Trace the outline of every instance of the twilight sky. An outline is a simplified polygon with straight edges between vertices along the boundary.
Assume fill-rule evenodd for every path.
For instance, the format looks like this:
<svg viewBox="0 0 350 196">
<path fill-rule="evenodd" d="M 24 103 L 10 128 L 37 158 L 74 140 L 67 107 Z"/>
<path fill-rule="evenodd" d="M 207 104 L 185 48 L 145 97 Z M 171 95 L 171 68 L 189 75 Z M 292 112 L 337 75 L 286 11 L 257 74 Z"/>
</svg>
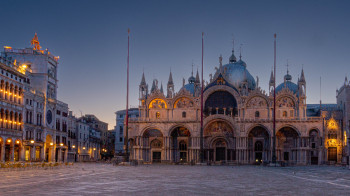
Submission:
<svg viewBox="0 0 350 196">
<path fill-rule="evenodd" d="M 307 103 L 319 103 L 320 95 L 319 80 L 322 76 L 322 103 L 336 103 L 336 91 L 344 82 L 344 77 L 349 75 L 350 25 L 350 1 L 178 1 L 62 1 L 20 1 L 15 0 L 0 2 L 1 29 L 0 34 L 0 46 L 11 46 L 15 48 L 29 47 L 31 39 L 37 31 L 42 48 L 48 48 L 55 55 L 60 56 L 58 75 L 59 82 L 58 95 L 59 100 L 66 102 L 78 118 L 81 110 L 83 114 L 93 113 L 100 119 L 109 123 L 109 129 L 115 128 L 115 111 L 125 109 L 126 85 L 127 28 L 131 28 L 130 71 L 130 106 L 138 106 L 138 88 L 143 70 L 150 88 L 154 77 L 164 84 L 165 90 L 171 66 L 176 92 L 182 87 L 182 78 L 188 79 L 193 61 L 195 72 L 201 63 L 201 32 L 205 31 L 204 79 L 209 80 L 209 73 L 214 73 L 214 67 L 218 65 L 218 57 L 223 54 L 223 63 L 227 63 L 232 49 L 232 34 L 235 40 L 235 55 L 239 57 L 239 49 L 242 43 L 242 58 L 247 64 L 247 68 L 254 77 L 259 76 L 260 86 L 268 91 L 268 83 L 273 63 L 273 34 L 277 32 L 277 84 L 281 83 L 286 72 L 286 63 L 288 58 L 290 74 L 294 77 L 292 81 L 296 82 L 303 63 L 307 84 Z"/>
</svg>

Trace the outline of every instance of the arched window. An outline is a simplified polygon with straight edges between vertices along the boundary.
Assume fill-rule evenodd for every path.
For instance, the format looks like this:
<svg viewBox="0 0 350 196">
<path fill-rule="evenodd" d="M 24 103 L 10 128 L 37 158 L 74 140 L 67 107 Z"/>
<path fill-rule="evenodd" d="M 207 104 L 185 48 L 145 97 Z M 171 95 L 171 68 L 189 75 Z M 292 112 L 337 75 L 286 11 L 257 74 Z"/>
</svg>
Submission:
<svg viewBox="0 0 350 196">
<path fill-rule="evenodd" d="M 182 112 L 182 117 L 185 118 L 186 118 L 186 112 Z"/>
<path fill-rule="evenodd" d="M 287 111 L 283 111 L 283 117 L 287 117 Z"/>
<path fill-rule="evenodd" d="M 156 118 L 159 119 L 160 117 L 160 112 L 156 112 Z"/>
<path fill-rule="evenodd" d="M 154 148 L 161 148 L 162 146 L 162 144 L 160 140 L 156 139 L 151 142 L 151 147 Z"/>
<path fill-rule="evenodd" d="M 260 117 L 260 115 L 259 111 L 256 111 L 255 113 L 255 117 L 258 118 Z"/>
</svg>

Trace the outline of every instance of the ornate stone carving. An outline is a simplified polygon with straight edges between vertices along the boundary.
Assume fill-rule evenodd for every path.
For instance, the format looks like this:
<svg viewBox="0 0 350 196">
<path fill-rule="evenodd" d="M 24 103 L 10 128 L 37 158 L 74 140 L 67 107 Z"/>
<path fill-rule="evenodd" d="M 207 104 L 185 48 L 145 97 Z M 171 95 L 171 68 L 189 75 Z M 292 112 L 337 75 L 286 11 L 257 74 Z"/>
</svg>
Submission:
<svg viewBox="0 0 350 196">
<path fill-rule="evenodd" d="M 187 98 L 179 98 L 176 102 L 175 104 L 175 108 L 190 108 L 194 107 L 194 105 L 193 101 Z"/>
<path fill-rule="evenodd" d="M 277 106 L 280 107 L 295 107 L 294 101 L 290 98 L 288 97 L 284 97 L 280 98 L 277 102 Z"/>
<path fill-rule="evenodd" d="M 259 97 L 255 97 L 251 99 L 250 99 L 247 104 L 247 106 L 246 104 L 247 108 L 256 108 L 267 107 L 266 99 L 265 101 L 263 98 Z"/>
</svg>

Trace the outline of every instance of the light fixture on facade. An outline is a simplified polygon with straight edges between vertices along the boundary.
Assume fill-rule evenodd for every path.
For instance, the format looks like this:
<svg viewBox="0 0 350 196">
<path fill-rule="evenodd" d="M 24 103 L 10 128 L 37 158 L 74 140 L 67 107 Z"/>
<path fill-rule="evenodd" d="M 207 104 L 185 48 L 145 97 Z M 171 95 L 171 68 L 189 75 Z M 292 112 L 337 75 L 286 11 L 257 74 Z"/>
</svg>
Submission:
<svg viewBox="0 0 350 196">
<path fill-rule="evenodd" d="M 7 142 L 10 143 L 11 143 L 11 139 L 8 139 Z"/>
<path fill-rule="evenodd" d="M 96 148 L 93 148 L 93 150 L 96 150 Z"/>
<path fill-rule="evenodd" d="M 60 143 L 60 146 L 63 146 L 63 143 Z"/>
<path fill-rule="evenodd" d="M 75 148 L 75 145 L 72 145 L 72 148 Z"/>
<path fill-rule="evenodd" d="M 15 142 L 18 144 L 21 142 L 18 140 Z"/>
<path fill-rule="evenodd" d="M 29 142 L 33 144 L 34 142 L 34 140 L 32 140 Z"/>
<path fill-rule="evenodd" d="M 23 68 L 27 68 L 27 65 L 25 64 L 22 65 Z"/>
<path fill-rule="evenodd" d="M 51 141 L 50 146 L 53 146 L 53 143 Z"/>
<path fill-rule="evenodd" d="M 83 150 L 85 150 L 85 147 L 83 147 Z"/>
</svg>

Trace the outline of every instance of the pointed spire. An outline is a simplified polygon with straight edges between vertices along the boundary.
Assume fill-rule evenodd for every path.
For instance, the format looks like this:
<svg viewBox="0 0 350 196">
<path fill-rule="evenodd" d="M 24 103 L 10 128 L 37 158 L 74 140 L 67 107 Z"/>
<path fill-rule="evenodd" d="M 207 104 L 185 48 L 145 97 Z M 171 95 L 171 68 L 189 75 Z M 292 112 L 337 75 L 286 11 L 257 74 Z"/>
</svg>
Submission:
<svg viewBox="0 0 350 196">
<path fill-rule="evenodd" d="M 157 88 L 158 90 L 158 83 L 157 79 L 154 79 L 152 85 L 151 92 L 154 92 Z"/>
<path fill-rule="evenodd" d="M 242 43 L 240 46 L 240 56 L 239 57 L 241 61 L 242 55 Z"/>
<path fill-rule="evenodd" d="M 219 68 L 220 72 L 224 71 L 222 69 L 222 55 L 220 53 L 219 62 Z"/>
<path fill-rule="evenodd" d="M 274 80 L 275 82 L 274 78 L 274 74 L 272 69 L 271 71 L 270 80 L 269 81 L 269 85 L 272 86 L 274 85 Z"/>
<path fill-rule="evenodd" d="M 195 83 L 199 84 L 200 82 L 199 74 L 198 69 L 197 67 L 196 80 L 195 78 Z"/>
<path fill-rule="evenodd" d="M 299 81 L 302 82 L 306 82 L 304 74 L 303 67 L 302 69 L 300 79 Z"/>
<path fill-rule="evenodd" d="M 193 76 L 193 69 L 194 63 L 192 61 L 192 69 L 191 76 Z"/>
<path fill-rule="evenodd" d="M 173 81 L 171 69 L 170 67 L 170 72 L 168 81 L 168 85 L 173 85 L 174 84 Z"/>
<path fill-rule="evenodd" d="M 163 95 L 163 86 L 161 81 L 161 84 L 160 91 Z"/>
<path fill-rule="evenodd" d="M 237 60 L 234 54 L 234 37 L 232 40 L 233 47 L 232 45 L 232 54 L 230 58 L 229 59 L 229 63 L 233 63 L 237 61 Z"/>
<path fill-rule="evenodd" d="M 140 85 L 146 85 L 145 76 L 143 71 L 142 78 Z"/>
<path fill-rule="evenodd" d="M 292 76 L 290 75 L 289 74 L 289 67 L 288 58 L 287 60 L 287 64 L 286 65 L 287 69 L 287 73 L 284 77 L 284 81 L 286 82 L 287 81 L 291 81 L 292 80 Z"/>
</svg>

